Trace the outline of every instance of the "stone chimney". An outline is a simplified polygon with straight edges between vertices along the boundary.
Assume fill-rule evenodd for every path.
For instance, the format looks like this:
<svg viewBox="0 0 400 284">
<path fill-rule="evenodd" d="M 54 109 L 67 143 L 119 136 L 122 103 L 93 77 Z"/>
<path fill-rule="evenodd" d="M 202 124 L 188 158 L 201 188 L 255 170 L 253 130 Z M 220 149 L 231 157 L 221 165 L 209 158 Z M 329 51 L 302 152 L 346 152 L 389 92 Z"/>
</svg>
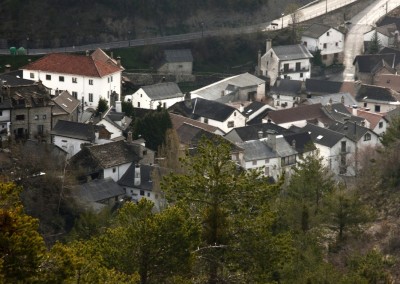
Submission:
<svg viewBox="0 0 400 284">
<path fill-rule="evenodd" d="M 134 186 L 140 186 L 141 182 L 141 175 L 140 164 L 135 164 L 134 175 Z"/>
<path fill-rule="evenodd" d="M 4 67 L 5 69 L 5 73 L 9 73 L 11 70 L 11 65 L 10 64 L 6 64 Z"/>
<path fill-rule="evenodd" d="M 117 63 L 118 67 L 121 67 L 121 58 L 119 55 L 117 58 Z"/>
<path fill-rule="evenodd" d="M 268 38 L 266 41 L 266 52 L 268 52 L 272 47 L 272 40 Z"/>
<path fill-rule="evenodd" d="M 86 56 L 89 56 L 90 54 L 89 50 L 86 50 Z"/>
<path fill-rule="evenodd" d="M 261 130 L 259 131 L 258 132 L 258 138 L 261 139 L 263 138 L 263 131 Z"/>
<path fill-rule="evenodd" d="M 192 108 L 192 106 L 191 93 L 189 92 L 187 92 L 184 97 L 184 102 L 186 107 L 190 109 Z"/>
<path fill-rule="evenodd" d="M 296 140 L 292 140 L 292 141 L 291 145 L 294 150 L 296 147 Z"/>
<path fill-rule="evenodd" d="M 276 150 L 276 132 L 273 130 L 267 130 L 267 145 L 273 149 L 274 150 Z"/>
<path fill-rule="evenodd" d="M 239 108 L 239 112 L 242 113 L 244 112 L 244 105 L 242 104 L 240 104 Z"/>
<path fill-rule="evenodd" d="M 115 101 L 115 111 L 121 113 L 122 111 L 122 102 L 118 100 L 119 101 Z"/>
<path fill-rule="evenodd" d="M 352 114 L 353 116 L 357 116 L 358 112 L 357 110 L 358 106 L 357 105 L 353 105 L 352 108 Z"/>
<path fill-rule="evenodd" d="M 133 141 L 132 137 L 132 133 L 130 130 L 127 134 L 127 142 L 132 143 L 132 139 Z"/>
</svg>

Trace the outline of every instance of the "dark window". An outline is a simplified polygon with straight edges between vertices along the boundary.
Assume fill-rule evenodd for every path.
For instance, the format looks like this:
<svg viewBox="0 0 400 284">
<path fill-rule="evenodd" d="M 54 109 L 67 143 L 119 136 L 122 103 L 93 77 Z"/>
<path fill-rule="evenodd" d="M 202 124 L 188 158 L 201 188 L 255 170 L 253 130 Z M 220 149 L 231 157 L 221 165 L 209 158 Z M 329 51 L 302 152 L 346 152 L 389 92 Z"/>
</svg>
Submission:
<svg viewBox="0 0 400 284">
<path fill-rule="evenodd" d="M 296 71 L 300 71 L 301 69 L 301 63 L 300 62 L 296 62 Z"/>
<path fill-rule="evenodd" d="M 93 79 L 89 79 L 89 85 L 93 85 Z"/>
<path fill-rule="evenodd" d="M 138 102 L 138 108 L 140 108 L 140 102 Z"/>
<path fill-rule="evenodd" d="M 59 80 L 60 82 L 64 82 L 64 76 L 59 76 Z"/>
<path fill-rule="evenodd" d="M 234 121 L 229 121 L 227 125 L 229 129 L 230 128 L 234 127 Z"/>
<path fill-rule="evenodd" d="M 2 111 L 0 109 L 0 116 L 2 116 Z"/>
<path fill-rule="evenodd" d="M 334 53 L 334 59 L 338 59 L 339 55 L 338 53 Z"/>
<path fill-rule="evenodd" d="M 379 128 L 383 128 L 383 122 L 379 122 Z"/>
<path fill-rule="evenodd" d="M 288 72 L 289 70 L 289 64 L 287 63 L 285 64 L 284 65 L 284 72 Z"/>
<path fill-rule="evenodd" d="M 305 40 L 304 45 L 307 46 L 307 42 Z"/>
<path fill-rule="evenodd" d="M 34 79 L 32 78 L 34 78 L 34 73 L 30 73 L 30 78 Z"/>
<path fill-rule="evenodd" d="M 144 190 L 140 190 L 140 195 L 142 196 L 146 195 L 145 194 Z"/>
<path fill-rule="evenodd" d="M 327 47 L 327 43 L 324 43 L 323 46 L 324 49 L 328 48 Z"/>
<path fill-rule="evenodd" d="M 47 74 L 46 76 L 46 80 L 51 80 L 51 75 Z"/>
<path fill-rule="evenodd" d="M 346 141 L 341 141 L 341 152 L 346 152 Z"/>
<path fill-rule="evenodd" d="M 303 78 L 303 73 L 300 73 L 300 78 Z"/>
<path fill-rule="evenodd" d="M 93 102 L 93 94 L 91 93 L 89 93 L 89 102 Z"/>
<path fill-rule="evenodd" d="M 42 135 L 44 132 L 44 126 L 42 125 L 37 125 L 37 130 L 39 135 Z"/>
<path fill-rule="evenodd" d="M 72 95 L 73 97 L 77 99 L 77 95 L 78 93 L 74 91 L 73 90 Z"/>
<path fill-rule="evenodd" d="M 327 55 L 323 55 L 322 58 L 324 60 L 328 59 L 327 58 Z"/>
<path fill-rule="evenodd" d="M 72 83 L 77 83 L 77 78 L 75 77 L 72 78 Z"/>
<path fill-rule="evenodd" d="M 257 164 L 257 160 L 253 161 L 252 160 L 252 165 L 256 166 Z"/>
<path fill-rule="evenodd" d="M 337 42 L 334 44 L 337 46 L 340 44 Z"/>
<path fill-rule="evenodd" d="M 208 118 L 204 118 L 204 123 L 208 124 Z"/>
<path fill-rule="evenodd" d="M 16 120 L 19 121 L 24 120 L 25 119 L 25 115 L 16 115 Z"/>
<path fill-rule="evenodd" d="M 116 168 L 114 168 L 112 170 L 114 174 L 116 172 Z"/>
<path fill-rule="evenodd" d="M 380 112 L 380 105 L 375 105 L 375 112 Z"/>
<path fill-rule="evenodd" d="M 327 32 L 327 36 L 331 35 L 329 34 L 331 33 Z"/>
<path fill-rule="evenodd" d="M 366 133 L 364 136 L 364 141 L 368 141 L 371 140 L 371 134 L 370 133 Z"/>
<path fill-rule="evenodd" d="M 366 103 L 364 103 L 364 108 L 366 108 L 368 104 Z"/>
</svg>

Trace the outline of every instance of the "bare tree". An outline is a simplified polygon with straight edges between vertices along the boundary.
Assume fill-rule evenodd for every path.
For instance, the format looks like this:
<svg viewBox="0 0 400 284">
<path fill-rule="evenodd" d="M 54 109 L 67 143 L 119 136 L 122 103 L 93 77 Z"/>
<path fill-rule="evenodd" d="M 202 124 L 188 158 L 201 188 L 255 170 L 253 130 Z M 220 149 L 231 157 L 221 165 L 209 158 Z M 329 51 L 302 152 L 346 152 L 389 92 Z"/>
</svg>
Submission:
<svg viewBox="0 0 400 284">
<path fill-rule="evenodd" d="M 299 24 L 301 21 L 303 17 L 303 13 L 299 10 L 299 5 L 295 3 L 291 3 L 286 7 L 285 12 L 286 15 L 290 15 L 290 19 L 289 24 L 291 27 L 291 39 L 293 44 L 295 44 L 298 42 L 299 32 Z"/>
</svg>

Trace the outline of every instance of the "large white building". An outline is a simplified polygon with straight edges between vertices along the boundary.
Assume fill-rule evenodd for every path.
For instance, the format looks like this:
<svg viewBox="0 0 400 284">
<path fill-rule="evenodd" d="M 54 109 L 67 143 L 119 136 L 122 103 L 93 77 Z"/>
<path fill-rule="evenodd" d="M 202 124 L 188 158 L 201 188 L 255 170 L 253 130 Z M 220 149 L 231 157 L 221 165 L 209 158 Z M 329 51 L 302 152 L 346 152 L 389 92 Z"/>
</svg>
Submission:
<svg viewBox="0 0 400 284">
<path fill-rule="evenodd" d="M 109 102 L 118 99 L 111 97 L 121 93 L 121 74 L 123 69 L 119 63 L 104 53 L 102 50 L 98 49 L 90 55 L 78 55 L 58 53 L 49 54 L 23 67 L 23 78 L 42 82 L 47 87 L 51 89 L 51 93 L 55 94 L 61 91 L 66 90 L 76 98 L 79 99 L 85 108 L 96 108 L 101 97 Z"/>
</svg>

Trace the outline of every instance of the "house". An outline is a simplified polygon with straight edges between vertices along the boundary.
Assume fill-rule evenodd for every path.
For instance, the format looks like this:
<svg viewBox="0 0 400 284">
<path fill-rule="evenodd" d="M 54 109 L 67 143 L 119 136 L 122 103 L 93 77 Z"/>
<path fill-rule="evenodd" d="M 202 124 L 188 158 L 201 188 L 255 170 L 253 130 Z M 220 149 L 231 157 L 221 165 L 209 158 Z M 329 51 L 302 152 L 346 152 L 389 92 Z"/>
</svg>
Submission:
<svg viewBox="0 0 400 284">
<path fill-rule="evenodd" d="M 365 122 L 363 126 L 367 127 L 378 135 L 380 136 L 384 134 L 385 133 L 388 126 L 388 121 L 384 114 L 372 112 L 358 108 L 352 108 L 353 115 L 363 118 Z"/>
<path fill-rule="evenodd" d="M 165 50 L 163 59 L 160 65 L 157 70 L 157 73 L 161 74 L 184 75 L 191 75 L 193 67 L 193 57 L 190 49 L 176 49 L 172 50 Z"/>
<path fill-rule="evenodd" d="M 357 105 L 357 102 L 353 96 L 349 93 L 332 93 L 334 94 L 315 95 L 311 96 L 311 95 L 302 103 L 307 104 L 312 104 L 321 103 L 321 105 L 325 106 L 329 104 L 332 104 L 341 103 L 342 105 L 349 106 Z"/>
<path fill-rule="evenodd" d="M 311 137 L 319 153 L 319 156 L 323 158 L 322 162 L 324 166 L 331 170 L 335 175 L 348 175 L 352 176 L 355 174 L 354 165 L 355 146 L 355 142 L 349 138 L 344 134 L 325 128 L 320 127 L 312 124 L 308 124 L 303 127 L 300 130 L 308 133 Z"/>
<path fill-rule="evenodd" d="M 364 33 L 363 37 L 364 39 L 364 43 L 367 43 L 367 47 L 370 42 L 374 40 L 376 36 L 379 42 L 382 47 L 393 47 L 398 41 L 399 33 L 395 24 L 394 23 L 386 25 L 377 27 L 376 27 L 369 31 L 365 33 Z"/>
<path fill-rule="evenodd" d="M 157 109 L 157 107 L 169 108 L 171 106 L 176 103 L 184 100 L 184 95 L 177 84 L 173 82 L 165 82 L 141 87 L 138 91 L 131 95 L 125 96 L 125 101 L 131 102 L 133 106 L 138 108 L 153 109 Z"/>
<path fill-rule="evenodd" d="M 322 63 L 328 66 L 334 63 L 343 63 L 344 36 L 344 34 L 338 30 L 329 26 L 324 25 L 316 23 L 314 23 L 303 31 L 301 41 L 307 48 L 311 52 L 315 52 L 320 49 L 321 55 Z"/>
<path fill-rule="evenodd" d="M 275 110 L 275 108 L 270 106 L 269 104 L 266 104 L 262 102 L 254 101 L 249 104 L 243 108 L 242 114 L 247 118 L 246 124 L 249 125 L 258 124 L 262 122 L 262 118 L 266 116 L 268 112 Z"/>
<path fill-rule="evenodd" d="M 389 53 L 385 54 L 379 54 L 357 55 L 352 63 L 355 67 L 355 80 L 359 80 L 365 84 L 372 84 L 374 77 L 380 74 L 396 74 L 395 65 L 395 57 L 396 57 L 394 53 Z"/>
<path fill-rule="evenodd" d="M 271 87 L 269 94 L 273 99 L 274 106 L 278 109 L 296 107 L 300 103 L 302 96 L 302 92 L 305 87 L 303 81 L 294 80 L 286 79 L 282 79 L 278 78 L 275 83 L 275 85 Z"/>
<path fill-rule="evenodd" d="M 365 84 L 361 84 L 358 89 L 355 99 L 356 99 L 360 108 L 369 109 L 374 112 L 379 113 L 379 112 L 384 113 L 396 108 L 400 105 L 400 94 L 388 88 Z"/>
<path fill-rule="evenodd" d="M 169 112 L 177 114 L 211 125 L 220 129 L 225 133 L 231 129 L 235 127 L 240 127 L 246 125 L 246 118 L 240 111 L 235 108 L 216 101 L 204 100 L 206 99 L 198 98 L 191 99 L 190 96 L 186 96 L 185 101 L 179 102 L 175 104 L 169 108 Z"/>
<path fill-rule="evenodd" d="M 111 135 L 107 139 L 116 141 L 121 139 L 124 140 L 127 133 L 130 125 L 132 121 L 132 118 L 126 116 L 122 111 L 121 101 L 116 101 L 116 108 L 109 108 L 105 114 L 100 115 L 99 119 L 94 122 L 97 126 L 103 126 L 107 131 Z"/>
<path fill-rule="evenodd" d="M 257 124 L 240 127 L 235 128 L 228 132 L 224 137 L 230 141 L 234 143 L 239 143 L 254 140 L 258 140 L 262 139 L 267 138 L 267 134 L 272 132 L 279 134 L 293 133 L 285 128 L 273 123 L 261 123 Z"/>
<path fill-rule="evenodd" d="M 51 98 L 47 89 L 39 83 L 34 85 L 14 87 L 9 89 L 6 94 L 2 94 L 3 98 L 8 95 L 8 98 L 3 101 L 9 101 L 12 107 L 11 112 L 10 130 L 13 140 L 18 140 L 35 139 L 39 141 L 50 143 L 51 141 L 50 133 L 52 125 L 52 109 L 55 105 Z"/>
<path fill-rule="evenodd" d="M 129 139 L 126 141 L 119 141 L 98 145 L 85 146 L 75 155 L 71 158 L 69 163 L 71 168 L 72 169 L 80 171 L 85 179 L 104 179 L 108 177 L 112 178 L 116 182 L 120 179 L 131 165 L 139 163 L 147 164 L 154 163 L 154 152 L 140 144 L 134 143 Z"/>
<path fill-rule="evenodd" d="M 169 113 L 172 124 L 174 129 L 176 130 L 181 126 L 184 124 L 188 124 L 193 125 L 199 128 L 203 129 L 207 131 L 215 134 L 222 135 L 225 133 L 219 129 L 219 128 L 193 119 L 179 115 L 173 113 Z"/>
<path fill-rule="evenodd" d="M 71 190 L 72 195 L 77 203 L 88 210 L 93 210 L 97 212 L 104 208 L 111 207 L 119 205 L 125 196 L 125 192 L 123 188 L 116 183 L 112 178 L 107 178 L 99 180 L 95 180 L 85 183 L 73 186 Z"/>
<path fill-rule="evenodd" d="M 161 176 L 170 172 L 167 169 L 154 165 L 132 164 L 118 182 L 118 184 L 125 190 L 125 195 L 131 199 L 132 201 L 137 202 L 144 198 L 151 200 L 154 204 L 156 208 L 160 209 L 164 203 L 165 205 L 165 200 L 163 192 L 157 190 L 156 185 L 153 181 L 153 171 L 155 171 Z"/>
<path fill-rule="evenodd" d="M 112 103 L 118 93 L 121 93 L 121 74 L 123 69 L 118 62 L 107 56 L 102 50 L 98 49 L 90 55 L 80 55 L 57 53 L 49 54 L 35 61 L 30 63 L 22 68 L 23 74 L 23 78 L 42 82 L 47 87 L 51 89 L 51 93 L 54 95 L 64 90 L 68 91 L 75 98 L 80 100 L 85 109 L 90 107 L 96 109 L 99 99 L 102 98 Z"/>
<path fill-rule="evenodd" d="M 271 122 L 288 129 L 292 125 L 300 127 L 306 126 L 307 122 L 311 122 L 317 124 L 323 125 L 323 122 L 320 120 L 329 119 L 326 115 L 322 110 L 320 102 L 319 104 L 307 105 L 302 105 L 295 108 L 283 109 L 270 112 L 267 115 L 263 120 L 263 122 Z"/>
<path fill-rule="evenodd" d="M 52 125 L 56 125 L 57 121 L 60 120 L 67 120 L 76 122 L 78 121 L 79 111 L 79 107 L 80 101 L 76 99 L 67 92 L 69 91 L 63 91 L 51 100 L 54 102 L 54 106 L 52 110 Z"/>
<path fill-rule="evenodd" d="M 218 101 L 224 103 L 232 102 L 253 101 L 261 101 L 265 100 L 265 94 L 266 82 L 265 80 L 253 75 L 246 72 L 241 74 L 229 77 L 193 91 L 191 91 L 192 98 L 199 97 L 208 100 L 213 100 Z"/>
<path fill-rule="evenodd" d="M 303 80 L 311 77 L 311 63 L 310 61 L 313 56 L 305 46 L 301 44 L 281 46 L 277 46 L 273 47 L 271 39 L 267 39 L 266 48 L 266 52 L 262 57 L 260 51 L 258 58 L 258 72 L 262 75 L 270 78 L 270 86 L 274 85 L 278 77 L 282 79 Z"/>
<path fill-rule="evenodd" d="M 338 81 L 330 81 L 318 79 L 310 78 L 311 79 L 306 79 L 305 84 L 305 93 L 307 94 L 307 98 L 311 98 L 314 96 L 321 96 L 333 94 L 344 93 L 348 93 L 355 97 L 356 93 L 357 85 L 355 82 L 350 82 L 346 81 L 342 82 Z"/>
</svg>

